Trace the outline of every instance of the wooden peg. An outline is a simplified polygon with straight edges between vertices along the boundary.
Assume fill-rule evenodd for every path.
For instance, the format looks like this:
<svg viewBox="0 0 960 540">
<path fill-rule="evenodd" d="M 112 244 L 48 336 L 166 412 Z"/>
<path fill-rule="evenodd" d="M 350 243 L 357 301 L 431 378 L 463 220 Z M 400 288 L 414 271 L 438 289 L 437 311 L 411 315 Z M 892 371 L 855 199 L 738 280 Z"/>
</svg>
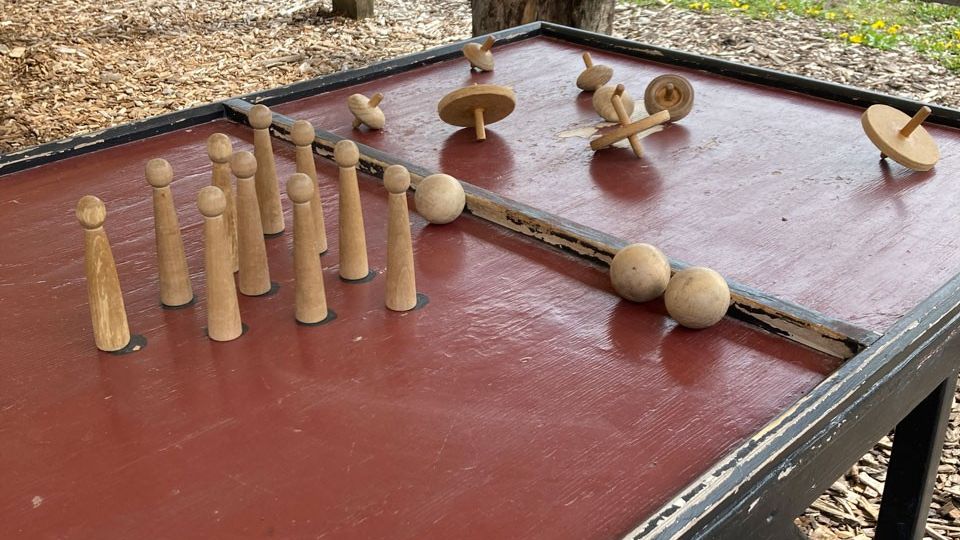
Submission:
<svg viewBox="0 0 960 540">
<path fill-rule="evenodd" d="M 662 124 L 670 120 L 669 110 L 664 110 L 627 125 L 621 125 L 607 132 L 590 142 L 590 147 L 595 151 L 608 147 L 617 142 L 626 138 L 631 135 L 635 135 L 657 125 Z"/>
<path fill-rule="evenodd" d="M 625 89 L 623 84 L 618 84 L 610 99 L 618 117 L 620 125 L 626 125 L 630 124 L 630 116 L 625 109 L 621 97 Z M 627 137 L 633 151 L 638 158 L 642 157 L 643 152 L 642 147 L 636 134 L 630 134 Z"/>
<path fill-rule="evenodd" d="M 228 341 L 238 338 L 243 332 L 234 278 L 229 257 L 229 238 L 224 216 L 227 206 L 227 200 L 222 190 L 215 186 L 206 186 L 199 191 L 197 205 L 204 218 L 204 252 L 207 298 L 207 333 L 209 338 L 215 341 Z"/>
<path fill-rule="evenodd" d="M 312 146 L 315 136 L 315 132 L 311 123 L 305 120 L 298 120 L 292 125 L 290 133 L 291 140 L 296 147 L 296 164 L 297 172 L 305 174 L 310 177 L 315 184 L 317 183 L 317 175 Z M 319 189 L 314 189 L 314 194 L 311 203 L 311 208 L 316 229 L 317 252 L 321 254 L 327 251 L 328 247 L 325 229 L 325 223 L 321 197 Z"/>
<path fill-rule="evenodd" d="M 260 104 L 251 107 L 248 117 L 251 126 L 254 130 L 254 155 L 257 161 L 256 186 L 263 230 L 265 235 L 273 235 L 281 233 L 284 229 L 284 224 L 273 150 L 269 129 L 272 122 L 272 113 L 268 107 Z"/>
<path fill-rule="evenodd" d="M 385 304 L 388 309 L 395 311 L 407 311 L 416 307 L 417 299 L 412 242 L 406 193 L 410 185 L 410 175 L 406 168 L 401 165 L 392 165 L 384 171 L 384 185 L 388 193 L 388 215 L 386 285 L 386 293 Z"/>
<path fill-rule="evenodd" d="M 371 129 L 378 130 L 383 128 L 385 124 L 385 117 L 379 105 L 383 98 L 383 94 L 377 93 L 368 99 L 363 94 L 354 94 L 348 97 L 347 101 L 348 107 L 351 112 L 355 117 L 352 125 L 354 129 L 359 128 L 361 124 L 368 126 Z"/>
<path fill-rule="evenodd" d="M 470 63 L 472 69 L 477 69 L 481 71 L 493 71 L 494 67 L 494 62 L 491 49 L 496 40 L 493 36 L 488 36 L 483 44 L 473 43 L 469 43 L 464 46 L 462 50 L 463 53 Z"/>
<path fill-rule="evenodd" d="M 255 157 L 250 152 L 242 151 L 233 155 L 230 165 L 237 184 L 236 194 L 239 267 L 238 279 L 239 291 L 246 296 L 259 296 L 271 291 L 270 275 L 255 185 L 255 175 L 257 168 Z"/>
<path fill-rule="evenodd" d="M 368 277 L 369 271 L 367 256 L 363 218 L 356 171 L 356 166 L 359 161 L 359 150 L 354 142 L 347 140 L 341 140 L 335 145 L 334 156 L 339 168 L 339 243 L 340 265 L 339 272 L 342 279 L 349 281 L 363 280 Z"/>
<path fill-rule="evenodd" d="M 604 65 L 594 65 L 591 56 L 589 52 L 583 52 L 582 57 L 586 68 L 578 77 L 576 83 L 577 87 L 585 91 L 594 91 L 604 85 L 612 78 L 613 72 L 612 68 Z"/>
<path fill-rule="evenodd" d="M 146 182 L 152 187 L 155 238 L 159 275 L 160 301 L 164 306 L 176 307 L 188 304 L 193 301 L 193 293 L 178 220 L 170 184 L 173 178 L 173 171 L 167 160 L 156 158 L 147 162 L 145 169 Z"/>
<path fill-rule="evenodd" d="M 106 210 L 102 201 L 95 196 L 87 195 L 79 200 L 76 211 L 77 218 L 84 230 L 85 266 L 89 304 L 95 342 L 98 349 L 109 352 L 118 351 L 126 347 L 130 342 L 131 337 L 115 262 L 106 232 L 103 226 L 106 216 Z"/>
<path fill-rule="evenodd" d="M 862 127 L 869 138 L 881 152 L 881 158 L 889 157 L 904 166 L 917 171 L 928 171 L 939 161 L 939 150 L 937 144 L 930 135 L 921 125 L 931 112 L 930 107 L 922 106 L 912 118 L 895 108 L 881 104 L 876 104 L 866 109 L 861 118 Z"/>
<path fill-rule="evenodd" d="M 293 204 L 294 236 L 294 258 L 296 291 L 295 310 L 295 320 L 305 324 L 316 324 L 326 320 L 328 313 L 320 258 L 316 256 L 315 247 L 316 243 L 312 212 L 310 205 L 316 187 L 314 181 L 304 174 L 296 173 L 289 178 L 287 184 L 287 194 Z"/>
<path fill-rule="evenodd" d="M 438 104 L 438 114 L 443 121 L 449 124 L 464 127 L 475 127 L 476 140 L 481 141 L 485 140 L 485 125 L 500 121 L 514 111 L 516 99 L 512 88 L 502 86 L 486 84 L 484 85 L 473 85 L 455 90 L 444 96 Z"/>
<path fill-rule="evenodd" d="M 233 153 L 232 144 L 228 136 L 222 133 L 214 133 L 207 139 L 207 149 L 209 158 L 212 163 L 212 180 L 211 185 L 221 188 L 227 200 L 227 206 L 224 216 L 230 240 L 229 250 L 234 272 L 238 271 L 239 267 L 237 252 L 236 203 L 232 185 L 230 166 L 230 160 Z"/>
</svg>

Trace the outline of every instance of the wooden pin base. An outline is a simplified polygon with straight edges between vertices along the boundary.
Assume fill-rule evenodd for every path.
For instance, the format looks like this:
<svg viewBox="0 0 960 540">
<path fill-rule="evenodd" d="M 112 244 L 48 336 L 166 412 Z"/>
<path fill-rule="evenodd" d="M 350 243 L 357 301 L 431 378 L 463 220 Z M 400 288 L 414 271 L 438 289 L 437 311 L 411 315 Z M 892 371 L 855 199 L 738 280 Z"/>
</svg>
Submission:
<svg viewBox="0 0 960 540">
<path fill-rule="evenodd" d="M 376 278 L 378 274 L 375 269 L 371 268 L 367 276 L 361 278 L 355 279 L 349 279 L 339 276 L 339 278 L 342 282 L 350 284 L 360 284 L 369 282 Z"/>
<path fill-rule="evenodd" d="M 132 334 L 130 340 L 127 345 L 120 349 L 115 351 L 111 351 L 107 354 L 116 355 L 124 355 L 134 353 L 139 351 L 146 347 L 147 343 L 147 340 L 145 336 L 137 334 Z"/>
<path fill-rule="evenodd" d="M 301 326 L 313 327 L 323 325 L 333 321 L 337 318 L 336 314 L 333 310 L 328 307 L 327 310 L 327 317 L 320 321 L 310 323 L 297 320 L 296 323 Z"/>
</svg>

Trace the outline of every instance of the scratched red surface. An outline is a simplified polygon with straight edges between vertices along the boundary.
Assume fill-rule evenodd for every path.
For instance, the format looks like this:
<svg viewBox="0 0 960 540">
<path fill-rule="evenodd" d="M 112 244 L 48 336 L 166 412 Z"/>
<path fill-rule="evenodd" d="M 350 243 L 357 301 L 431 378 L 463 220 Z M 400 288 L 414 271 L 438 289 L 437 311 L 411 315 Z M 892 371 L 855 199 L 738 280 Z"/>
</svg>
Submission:
<svg viewBox="0 0 960 540">
<path fill-rule="evenodd" d="M 382 308 L 384 277 L 362 286 L 337 280 L 335 167 L 319 161 L 331 251 L 323 257 L 329 304 L 339 317 L 326 327 L 302 327 L 294 324 L 289 201 L 284 198 L 289 232 L 267 242 L 273 279 L 282 285 L 275 297 L 241 299 L 242 315 L 251 330 L 235 342 L 213 343 L 204 337 L 201 221 L 194 202 L 196 191 L 210 181 L 204 139 L 218 129 L 231 135 L 238 150 L 251 147 L 248 129 L 220 121 L 0 178 L 0 335 L 4 344 L 0 359 L 0 538 L 228 538 L 262 536 L 290 538 L 606 538 L 623 533 L 817 383 L 836 366 L 830 359 L 731 320 L 699 333 L 675 327 L 659 302 L 637 305 L 618 300 L 601 270 L 468 216 L 448 226 L 431 226 L 412 215 L 418 286 L 431 300 L 423 310 L 399 315 Z M 148 338 L 146 350 L 119 357 L 95 351 L 89 322 L 82 259 L 82 232 L 73 215 L 77 199 L 88 192 L 102 197 L 108 208 L 107 230 L 112 241 L 132 329 Z M 176 169 L 174 189 L 199 304 L 172 312 L 159 309 L 149 190 L 141 175 L 146 159 L 165 156 Z M 371 265 L 384 267 L 385 191 L 374 178 L 360 177 Z M 293 172 L 291 147 L 277 142 L 280 176 Z"/>
<path fill-rule="evenodd" d="M 547 38 L 537 38 L 495 48 L 496 69 L 493 73 L 471 74 L 461 58 L 277 107 L 278 111 L 389 152 L 433 170 L 445 172 L 507 196 L 632 241 L 652 242 L 677 259 L 712 267 L 733 279 L 829 314 L 881 332 L 960 270 L 960 225 L 951 196 L 960 164 L 960 131 L 928 127 L 940 146 L 942 160 L 932 172 L 915 174 L 894 163 L 883 163 L 860 127 L 862 109 L 692 71 L 593 50 L 594 61 L 614 67 L 613 83 L 624 82 L 641 107 L 646 84 L 659 73 L 678 72 L 689 78 L 696 91 L 696 104 L 688 117 L 642 140 L 647 156 L 638 161 L 627 148 L 591 153 L 585 138 L 564 135 L 597 122 L 589 93 L 581 93 L 573 84 L 583 65 L 579 55 L 583 48 Z M 512 116 L 487 128 L 487 142 L 475 143 L 471 132 L 441 123 L 435 105 L 446 92 L 474 82 L 512 85 L 518 104 Z M 383 92 L 387 126 L 382 132 L 353 131 L 344 99 L 353 92 Z"/>
</svg>

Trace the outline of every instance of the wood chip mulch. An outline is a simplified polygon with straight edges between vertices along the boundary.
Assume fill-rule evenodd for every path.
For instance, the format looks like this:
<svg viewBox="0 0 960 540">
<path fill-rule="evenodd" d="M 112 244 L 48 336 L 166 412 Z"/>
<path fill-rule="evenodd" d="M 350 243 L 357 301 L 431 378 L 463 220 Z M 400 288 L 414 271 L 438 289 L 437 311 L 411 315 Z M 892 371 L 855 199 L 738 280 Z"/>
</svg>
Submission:
<svg viewBox="0 0 960 540">
<path fill-rule="evenodd" d="M 329 16 L 330 1 L 266 0 L 231 1 L 155 0 L 20 0 L 3 3 L 0 26 L 0 154 L 201 104 L 360 66 L 470 37 L 470 10 L 468 0 L 443 1 L 376 0 L 376 18 L 358 21 Z M 690 51 L 950 106 L 960 107 L 960 77 L 912 50 L 881 51 L 852 45 L 831 38 L 843 30 L 827 22 L 795 17 L 773 20 L 754 20 L 719 12 L 702 13 L 665 6 L 646 7 L 620 2 L 616 14 L 614 34 L 647 43 Z M 891 444 L 888 437 L 826 491 L 796 523 L 812 538 L 820 540 L 872 538 Z M 926 533 L 930 539 L 960 538 L 960 426 L 954 408 Z"/>
</svg>

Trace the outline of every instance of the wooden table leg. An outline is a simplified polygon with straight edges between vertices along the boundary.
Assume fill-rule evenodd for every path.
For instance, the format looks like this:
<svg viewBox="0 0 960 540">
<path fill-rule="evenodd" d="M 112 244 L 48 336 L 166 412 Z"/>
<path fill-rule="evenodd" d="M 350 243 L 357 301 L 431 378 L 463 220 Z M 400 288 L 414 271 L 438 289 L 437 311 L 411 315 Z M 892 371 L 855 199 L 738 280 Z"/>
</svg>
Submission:
<svg viewBox="0 0 960 540">
<path fill-rule="evenodd" d="M 899 539 L 911 540 L 923 538 L 946 429 L 957 384 L 956 373 L 945 380 L 927 397 L 912 410 L 896 427 L 891 457 L 889 463 L 875 538 L 879 540 Z"/>
</svg>

